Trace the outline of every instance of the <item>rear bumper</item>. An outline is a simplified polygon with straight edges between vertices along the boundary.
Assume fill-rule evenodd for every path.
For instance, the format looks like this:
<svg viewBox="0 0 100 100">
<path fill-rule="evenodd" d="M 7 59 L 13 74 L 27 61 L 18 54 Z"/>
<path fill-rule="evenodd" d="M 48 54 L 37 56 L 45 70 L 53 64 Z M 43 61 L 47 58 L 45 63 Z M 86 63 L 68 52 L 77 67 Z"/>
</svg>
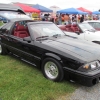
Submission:
<svg viewBox="0 0 100 100">
<path fill-rule="evenodd" d="M 65 76 L 66 77 L 81 84 L 85 86 L 88 86 L 89 87 L 94 85 L 100 82 L 100 70 L 98 69 L 94 71 L 92 71 L 88 73 L 86 73 L 78 71 L 72 69 L 66 68 L 64 66 L 64 70 Z"/>
</svg>

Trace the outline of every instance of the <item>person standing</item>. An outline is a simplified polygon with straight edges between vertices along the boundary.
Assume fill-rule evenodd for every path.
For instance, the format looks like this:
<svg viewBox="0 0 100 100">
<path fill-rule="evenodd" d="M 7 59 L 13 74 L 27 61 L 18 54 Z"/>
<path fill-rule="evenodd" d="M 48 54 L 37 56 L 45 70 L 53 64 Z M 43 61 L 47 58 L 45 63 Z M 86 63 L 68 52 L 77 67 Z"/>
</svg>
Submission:
<svg viewBox="0 0 100 100">
<path fill-rule="evenodd" d="M 65 14 L 64 17 L 64 22 L 67 26 L 69 23 L 69 21 L 70 19 L 68 14 Z"/>
<path fill-rule="evenodd" d="M 60 26 L 62 24 L 62 20 L 61 13 L 58 18 L 58 22 Z"/>
<path fill-rule="evenodd" d="M 80 22 L 81 24 L 84 20 L 84 16 L 83 14 L 80 18 Z"/>
</svg>

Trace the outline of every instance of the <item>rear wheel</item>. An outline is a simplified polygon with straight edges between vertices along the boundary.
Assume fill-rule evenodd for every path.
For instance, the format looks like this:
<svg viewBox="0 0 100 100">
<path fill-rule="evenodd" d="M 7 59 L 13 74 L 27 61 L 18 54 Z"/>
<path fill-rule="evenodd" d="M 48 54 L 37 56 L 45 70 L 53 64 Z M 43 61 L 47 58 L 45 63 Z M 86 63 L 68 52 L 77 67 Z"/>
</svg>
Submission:
<svg viewBox="0 0 100 100">
<path fill-rule="evenodd" d="M 51 80 L 57 82 L 61 81 L 63 79 L 64 75 L 63 69 L 60 63 L 56 60 L 52 58 L 47 58 L 43 61 L 42 66 L 42 70 L 43 74 L 46 78 Z"/>
</svg>

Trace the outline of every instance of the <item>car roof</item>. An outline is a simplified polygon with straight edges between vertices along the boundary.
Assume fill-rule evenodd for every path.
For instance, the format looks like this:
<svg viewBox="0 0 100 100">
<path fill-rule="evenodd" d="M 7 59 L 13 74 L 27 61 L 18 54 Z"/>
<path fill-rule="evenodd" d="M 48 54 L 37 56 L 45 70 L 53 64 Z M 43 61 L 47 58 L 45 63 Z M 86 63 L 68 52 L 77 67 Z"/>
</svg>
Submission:
<svg viewBox="0 0 100 100">
<path fill-rule="evenodd" d="M 29 21 L 28 24 L 52 24 L 53 22 L 41 21 L 35 21 L 31 19 L 23 18 L 16 18 L 14 19 L 13 19 L 9 22 L 11 22 L 24 21 Z M 31 22 L 30 23 L 30 21 L 31 21 Z"/>
<path fill-rule="evenodd" d="M 18 6 L 11 4 L 4 4 L 0 3 L 0 11 L 17 11 L 21 12 L 25 14 L 25 12 Z"/>
<path fill-rule="evenodd" d="M 52 24 L 54 22 L 49 22 L 45 21 L 47 22 L 43 21 L 32 21 L 34 22 L 29 22 L 27 23 L 31 25 L 32 24 Z"/>
<path fill-rule="evenodd" d="M 30 19 L 26 18 L 15 18 L 10 21 L 11 22 L 15 22 L 20 21 L 24 21 L 28 20 L 33 21 L 30 17 Z"/>
</svg>

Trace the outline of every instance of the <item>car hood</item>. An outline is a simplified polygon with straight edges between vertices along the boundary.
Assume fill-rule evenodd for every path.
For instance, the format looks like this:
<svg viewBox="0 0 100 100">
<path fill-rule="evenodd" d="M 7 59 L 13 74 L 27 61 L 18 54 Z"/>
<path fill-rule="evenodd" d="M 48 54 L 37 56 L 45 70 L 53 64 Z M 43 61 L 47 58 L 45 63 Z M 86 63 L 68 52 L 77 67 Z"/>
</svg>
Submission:
<svg viewBox="0 0 100 100">
<path fill-rule="evenodd" d="M 92 32 L 88 31 L 84 31 L 86 32 L 79 35 L 76 33 L 68 32 L 64 31 L 65 34 L 69 36 L 75 37 L 79 39 L 84 39 L 85 41 L 85 39 L 89 41 L 100 41 L 100 31 Z"/>
<path fill-rule="evenodd" d="M 95 60 L 99 60 L 100 58 L 100 47 L 98 47 L 98 45 L 94 43 L 85 41 L 83 40 L 74 39 L 70 38 L 63 37 L 63 38 L 52 39 L 47 41 L 41 42 L 49 47 L 45 48 L 52 51 L 53 51 L 57 53 L 66 57 L 71 58 L 78 61 L 85 62 L 90 62 Z"/>
<path fill-rule="evenodd" d="M 88 40 L 93 41 L 100 41 L 100 31 L 90 32 L 88 30 L 87 34 L 89 34 L 88 39 Z"/>
</svg>

